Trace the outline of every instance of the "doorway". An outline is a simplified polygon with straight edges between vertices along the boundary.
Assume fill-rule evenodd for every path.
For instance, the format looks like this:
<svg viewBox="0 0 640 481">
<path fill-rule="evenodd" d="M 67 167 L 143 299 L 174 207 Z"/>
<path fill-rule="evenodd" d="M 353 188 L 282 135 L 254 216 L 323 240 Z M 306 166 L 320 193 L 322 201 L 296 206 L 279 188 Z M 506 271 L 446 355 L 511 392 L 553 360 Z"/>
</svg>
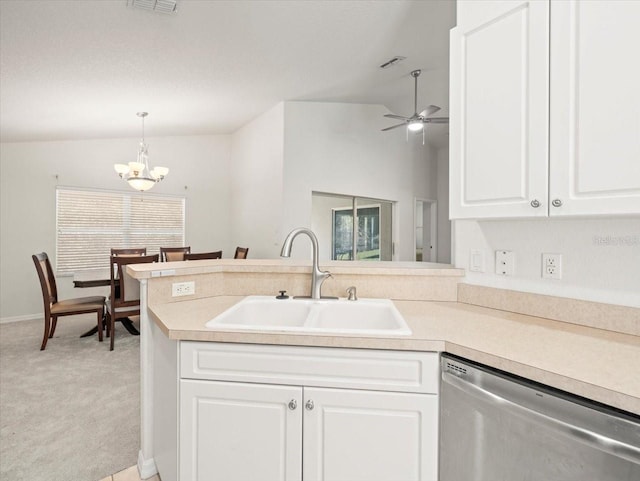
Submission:
<svg viewBox="0 0 640 481">
<path fill-rule="evenodd" d="M 416 198 L 414 212 L 415 252 L 415 261 L 422 262 L 437 262 L 437 200 Z"/>
</svg>

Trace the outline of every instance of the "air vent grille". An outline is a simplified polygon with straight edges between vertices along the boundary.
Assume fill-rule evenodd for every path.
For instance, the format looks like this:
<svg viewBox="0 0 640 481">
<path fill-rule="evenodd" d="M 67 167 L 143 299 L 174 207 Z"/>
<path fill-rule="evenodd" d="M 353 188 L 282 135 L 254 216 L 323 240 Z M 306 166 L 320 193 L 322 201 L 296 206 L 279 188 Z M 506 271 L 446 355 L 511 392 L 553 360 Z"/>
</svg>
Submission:
<svg viewBox="0 0 640 481">
<path fill-rule="evenodd" d="M 464 368 L 458 365 L 448 362 L 446 363 L 447 369 L 460 374 L 466 374 L 467 370 Z"/>
<path fill-rule="evenodd" d="M 172 14 L 176 13 L 177 9 L 177 0 L 128 0 L 127 5 L 131 7 L 136 8 L 168 14 Z"/>
<path fill-rule="evenodd" d="M 398 64 L 399 63 L 407 57 L 399 56 L 395 56 L 387 61 L 380 65 L 379 68 L 384 69 L 391 67 Z"/>
</svg>

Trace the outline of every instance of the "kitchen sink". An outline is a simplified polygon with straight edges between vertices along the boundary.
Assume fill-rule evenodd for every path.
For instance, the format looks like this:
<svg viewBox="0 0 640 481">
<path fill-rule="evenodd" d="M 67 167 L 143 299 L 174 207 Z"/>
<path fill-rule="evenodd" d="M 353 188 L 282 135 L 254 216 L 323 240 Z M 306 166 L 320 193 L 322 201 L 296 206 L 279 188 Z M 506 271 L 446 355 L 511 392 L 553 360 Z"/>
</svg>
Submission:
<svg viewBox="0 0 640 481">
<path fill-rule="evenodd" d="M 383 330 L 408 329 L 404 320 L 391 301 L 361 299 L 355 302 L 349 301 L 327 302 L 317 311 L 317 315 L 310 321 L 310 326 L 325 329 L 335 329 L 364 330 L 368 329 Z"/>
<path fill-rule="evenodd" d="M 384 299 L 360 299 L 356 301 L 349 301 L 345 299 L 334 300 L 294 299 L 279 299 L 269 296 L 249 296 L 205 324 L 208 329 L 242 329 L 262 331 L 279 331 L 338 334 L 383 335 L 411 335 L 411 331 L 404 319 L 390 300 Z"/>
</svg>

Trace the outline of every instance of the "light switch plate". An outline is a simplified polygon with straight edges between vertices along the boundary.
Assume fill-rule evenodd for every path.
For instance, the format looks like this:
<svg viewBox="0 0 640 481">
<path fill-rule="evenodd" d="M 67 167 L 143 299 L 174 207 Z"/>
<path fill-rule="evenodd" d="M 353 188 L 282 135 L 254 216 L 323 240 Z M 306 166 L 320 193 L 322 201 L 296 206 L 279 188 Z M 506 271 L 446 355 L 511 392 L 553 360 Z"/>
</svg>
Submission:
<svg viewBox="0 0 640 481">
<path fill-rule="evenodd" d="M 470 251 L 469 266 L 469 270 L 475 272 L 485 272 L 485 266 L 484 253 L 482 250 L 472 249 Z"/>
<path fill-rule="evenodd" d="M 497 275 L 508 276 L 513 276 L 515 271 L 515 256 L 514 252 L 510 251 L 504 251 L 500 250 L 495 252 L 495 271 Z"/>
</svg>

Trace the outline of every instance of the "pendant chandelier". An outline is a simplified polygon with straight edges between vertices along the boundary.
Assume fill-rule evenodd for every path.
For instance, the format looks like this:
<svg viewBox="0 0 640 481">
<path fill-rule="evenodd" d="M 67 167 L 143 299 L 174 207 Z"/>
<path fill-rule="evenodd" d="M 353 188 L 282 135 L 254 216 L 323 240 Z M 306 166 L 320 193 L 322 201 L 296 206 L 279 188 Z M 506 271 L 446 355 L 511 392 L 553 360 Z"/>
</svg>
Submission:
<svg viewBox="0 0 640 481">
<path fill-rule="evenodd" d="M 168 174 L 169 169 L 165 167 L 156 167 L 150 170 L 148 160 L 148 146 L 145 142 L 144 133 L 144 120 L 148 113 L 139 111 L 136 115 L 142 119 L 142 140 L 140 142 L 136 161 L 125 164 L 115 164 L 114 169 L 123 180 L 127 181 L 132 188 L 139 191 L 145 191 L 151 189 L 156 183 L 161 181 Z"/>
</svg>

